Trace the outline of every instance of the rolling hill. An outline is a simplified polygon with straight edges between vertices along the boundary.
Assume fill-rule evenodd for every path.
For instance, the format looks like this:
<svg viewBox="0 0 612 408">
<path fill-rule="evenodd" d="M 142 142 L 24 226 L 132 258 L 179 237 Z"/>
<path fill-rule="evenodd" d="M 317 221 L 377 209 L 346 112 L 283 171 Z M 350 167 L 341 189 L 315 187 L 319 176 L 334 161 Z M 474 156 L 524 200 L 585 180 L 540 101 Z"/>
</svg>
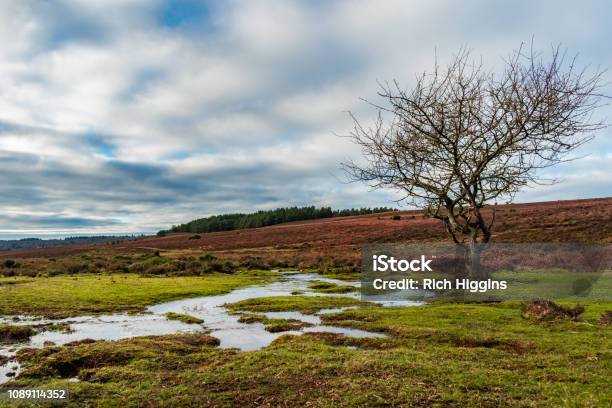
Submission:
<svg viewBox="0 0 612 408">
<path fill-rule="evenodd" d="M 421 211 L 401 211 L 358 216 L 338 217 L 295 222 L 258 228 L 200 234 L 186 233 L 174 233 L 159 237 L 149 237 L 118 243 L 0 252 L 0 258 L 43 257 L 76 254 L 88 251 L 159 251 L 208 252 L 230 259 L 236 259 L 247 256 L 256 256 L 265 259 L 283 259 L 309 263 L 314 260 L 329 259 L 341 262 L 354 263 L 358 258 L 361 244 L 375 242 L 440 242 L 448 239 L 440 221 L 423 218 Z M 612 242 L 612 198 L 574 200 L 504 205 L 498 205 L 493 240 L 497 242 Z"/>
</svg>

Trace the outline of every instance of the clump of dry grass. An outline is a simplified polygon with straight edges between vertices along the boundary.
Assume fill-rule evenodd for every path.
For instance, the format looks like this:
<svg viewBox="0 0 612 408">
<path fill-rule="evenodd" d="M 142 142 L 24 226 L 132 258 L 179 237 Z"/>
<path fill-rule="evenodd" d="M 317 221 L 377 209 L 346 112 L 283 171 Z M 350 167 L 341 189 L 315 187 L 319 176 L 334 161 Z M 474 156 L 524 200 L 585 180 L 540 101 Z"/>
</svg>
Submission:
<svg viewBox="0 0 612 408">
<path fill-rule="evenodd" d="M 536 300 L 522 305 L 522 315 L 524 318 L 538 321 L 551 321 L 567 319 L 574 320 L 578 320 L 585 310 L 585 307 L 579 305 L 573 308 L 565 307 L 557 304 L 551 301 L 543 300 Z"/>
<path fill-rule="evenodd" d="M 30 326 L 22 325 L 18 325 L 0 324 L 0 343 L 13 343 L 27 341 L 36 332 Z"/>
</svg>

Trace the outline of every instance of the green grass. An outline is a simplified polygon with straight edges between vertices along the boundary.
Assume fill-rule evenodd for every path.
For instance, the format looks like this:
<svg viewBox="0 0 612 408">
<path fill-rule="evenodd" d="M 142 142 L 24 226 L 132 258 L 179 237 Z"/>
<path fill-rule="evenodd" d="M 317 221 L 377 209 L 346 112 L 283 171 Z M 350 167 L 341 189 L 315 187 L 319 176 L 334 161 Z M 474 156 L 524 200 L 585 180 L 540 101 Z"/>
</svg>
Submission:
<svg viewBox="0 0 612 408">
<path fill-rule="evenodd" d="M 194 317 L 189 315 L 172 312 L 165 313 L 165 317 L 170 320 L 175 320 L 180 321 L 184 323 L 191 324 L 200 324 L 204 322 L 204 320 Z"/>
<path fill-rule="evenodd" d="M 303 272 L 317 273 L 326 278 L 335 279 L 352 282 L 359 281 L 361 278 L 362 274 L 356 270 L 345 268 L 306 268 Z"/>
<path fill-rule="evenodd" d="M 311 327 L 312 324 L 295 319 L 289 319 L 269 318 L 262 314 L 242 313 L 239 319 L 240 322 L 249 324 L 257 322 L 264 324 L 267 331 L 275 333 L 294 330 L 298 330 L 305 327 Z"/>
<path fill-rule="evenodd" d="M 612 370 L 612 326 L 600 319 L 612 310 L 612 302 L 579 301 L 587 308 L 580 321 L 565 320 L 542 322 L 524 319 L 521 315 L 521 301 L 490 304 L 438 303 L 421 307 L 383 308 L 349 297 L 296 295 L 253 299 L 227 305 L 230 310 L 243 312 L 241 321 L 263 323 L 268 330 L 277 332 L 302 328 L 303 323 L 288 319 L 270 319 L 260 313 L 271 311 L 300 311 L 306 313 L 343 306 L 359 306 L 359 309 L 321 316 L 325 324 L 385 333 L 385 338 L 350 338 L 335 334 L 309 333 L 299 336 L 283 336 L 262 350 L 246 352 L 216 348 L 217 340 L 203 333 L 136 338 L 112 342 L 104 341 L 18 352 L 25 371 L 13 384 L 22 387 L 70 389 L 69 407 L 122 405 L 126 407 L 155 406 L 185 407 L 190 406 L 426 406 L 457 407 L 508 406 L 595 407 L 612 405 L 609 377 Z M 140 277 L 136 275 L 85 275 L 24 279 L 0 278 L 0 314 L 35 314 L 63 316 L 124 310 L 139 311 L 149 304 L 191 296 L 215 295 L 273 278 L 273 273 L 254 272 L 196 277 Z M 549 277 L 531 273 L 509 273 L 508 277 L 526 288 L 533 283 L 551 291 Z M 558 303 L 575 307 L 577 300 L 568 299 Z M 0 325 L 0 331 L 13 332 L 15 326 Z M 563 274 L 564 285 L 574 282 Z M 0 402 L 0 407 L 14 406 Z"/>
<path fill-rule="evenodd" d="M 579 272 L 572 272 L 560 270 L 550 270 L 546 271 L 523 271 L 519 272 L 503 271 L 497 272 L 492 276 L 497 280 L 506 280 L 509 288 L 505 291 L 491 291 L 492 295 L 502 298 L 525 299 L 539 298 L 544 299 L 564 299 L 570 301 L 593 300 L 604 300 L 609 299 L 612 289 L 612 273 L 608 272 L 593 273 Z M 580 288 L 581 283 L 586 284 L 588 289 L 581 293 L 575 294 L 575 290 Z"/>
<path fill-rule="evenodd" d="M 148 305 L 181 298 L 222 294 L 237 288 L 255 284 L 271 279 L 275 275 L 270 272 L 257 271 L 232 274 L 211 274 L 195 277 L 143 277 L 133 274 L 89 275 L 45 277 L 33 278 L 14 285 L 0 285 L 0 315 L 41 315 L 51 317 L 66 317 L 86 314 L 124 311 L 135 312 L 141 311 Z M 16 278 L 0 278 L 0 283 L 13 280 Z"/>
<path fill-rule="evenodd" d="M 609 376 L 612 369 L 612 326 L 598 323 L 599 315 L 612 308 L 612 303 L 587 303 L 583 322 L 565 321 L 550 323 L 536 323 L 522 318 L 519 302 L 486 305 L 468 304 L 440 304 L 409 308 L 390 308 L 370 307 L 324 316 L 328 323 L 388 333 L 386 338 L 352 339 L 334 334 L 311 333 L 300 336 L 283 336 L 265 349 L 249 352 L 213 348 L 214 340 L 203 334 L 152 337 L 19 352 L 26 369 L 15 385 L 28 387 L 69 388 L 71 399 L 67 406 L 114 406 L 119 400 L 124 407 L 153 406 L 330 406 L 429 406 L 462 407 L 503 406 L 540 407 L 604 407 L 612 404 Z M 82 381 L 74 383 L 67 379 L 78 376 Z"/>
<path fill-rule="evenodd" d="M 309 314 L 313 314 L 323 309 L 352 306 L 367 306 L 372 304 L 368 302 L 364 302 L 354 298 L 331 296 L 279 296 L 275 297 L 256 298 L 225 305 L 228 309 L 236 311 L 253 312 L 266 312 L 297 311 Z"/>
<path fill-rule="evenodd" d="M 354 292 L 359 290 L 359 288 L 354 286 L 348 285 L 339 285 L 334 283 L 328 282 L 318 281 L 314 281 L 308 286 L 312 291 L 318 293 L 338 293 L 338 294 Z"/>
</svg>

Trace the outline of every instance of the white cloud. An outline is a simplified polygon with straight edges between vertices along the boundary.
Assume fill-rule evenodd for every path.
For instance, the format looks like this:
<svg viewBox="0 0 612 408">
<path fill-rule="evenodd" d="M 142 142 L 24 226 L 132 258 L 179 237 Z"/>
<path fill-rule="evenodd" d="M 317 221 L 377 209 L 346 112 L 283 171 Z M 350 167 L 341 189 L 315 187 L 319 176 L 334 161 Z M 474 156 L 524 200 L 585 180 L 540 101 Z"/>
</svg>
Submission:
<svg viewBox="0 0 612 408">
<path fill-rule="evenodd" d="M 344 110 L 353 110 L 367 121 L 373 111 L 358 98 L 376 99 L 377 80 L 398 79 L 408 86 L 416 73 L 432 65 L 436 48 L 441 62 L 462 45 L 468 45 L 489 64 L 496 65 L 511 49 L 535 36 L 536 46 L 562 42 L 581 53 L 581 61 L 606 67 L 612 62 L 605 39 L 610 36 L 611 7 L 606 3 L 547 2 L 540 4 L 524 1 L 507 4 L 485 2 L 371 1 L 352 2 L 238 1 L 209 3 L 202 20 L 184 27 L 165 27 L 159 17 L 165 0 L 104 1 L 66 0 L 54 5 L 16 0 L 3 3 L 0 15 L 0 160 L 7 181 L 0 188 L 0 205 L 3 210 L 19 208 L 19 214 L 60 214 L 98 220 L 101 228 L 120 230 L 154 229 L 209 213 L 311 203 L 338 206 L 391 205 L 395 193 L 368 193 L 365 186 L 340 184 L 338 163 L 359 152 L 349 141 L 332 134 L 345 134 L 351 125 Z M 583 150 L 593 158 L 557 169 L 568 181 L 556 186 L 525 191 L 518 199 L 547 199 L 611 195 L 609 155 L 612 149 L 607 131 Z M 0 220 L 0 230 L 18 228 L 20 219 L 12 217 L 9 225 Z"/>
</svg>

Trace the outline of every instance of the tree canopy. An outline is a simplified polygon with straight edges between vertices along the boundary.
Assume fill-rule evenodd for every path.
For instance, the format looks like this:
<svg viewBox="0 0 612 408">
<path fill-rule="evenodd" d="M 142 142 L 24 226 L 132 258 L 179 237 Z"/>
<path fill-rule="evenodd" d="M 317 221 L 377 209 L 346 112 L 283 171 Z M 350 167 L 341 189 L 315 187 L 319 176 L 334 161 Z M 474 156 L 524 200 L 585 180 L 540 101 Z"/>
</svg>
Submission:
<svg viewBox="0 0 612 408">
<path fill-rule="evenodd" d="M 273 210 L 264 210 L 251 213 L 237 213 L 217 215 L 198 219 L 179 225 L 173 227 L 167 232 L 186 232 L 201 233 L 263 227 L 272 225 L 295 221 L 308 220 L 326 218 L 341 216 L 352 216 L 394 211 L 394 209 L 385 207 L 367 208 L 357 208 L 334 210 L 330 207 L 323 207 L 307 206 L 305 207 L 292 207 L 280 208 Z"/>
</svg>

